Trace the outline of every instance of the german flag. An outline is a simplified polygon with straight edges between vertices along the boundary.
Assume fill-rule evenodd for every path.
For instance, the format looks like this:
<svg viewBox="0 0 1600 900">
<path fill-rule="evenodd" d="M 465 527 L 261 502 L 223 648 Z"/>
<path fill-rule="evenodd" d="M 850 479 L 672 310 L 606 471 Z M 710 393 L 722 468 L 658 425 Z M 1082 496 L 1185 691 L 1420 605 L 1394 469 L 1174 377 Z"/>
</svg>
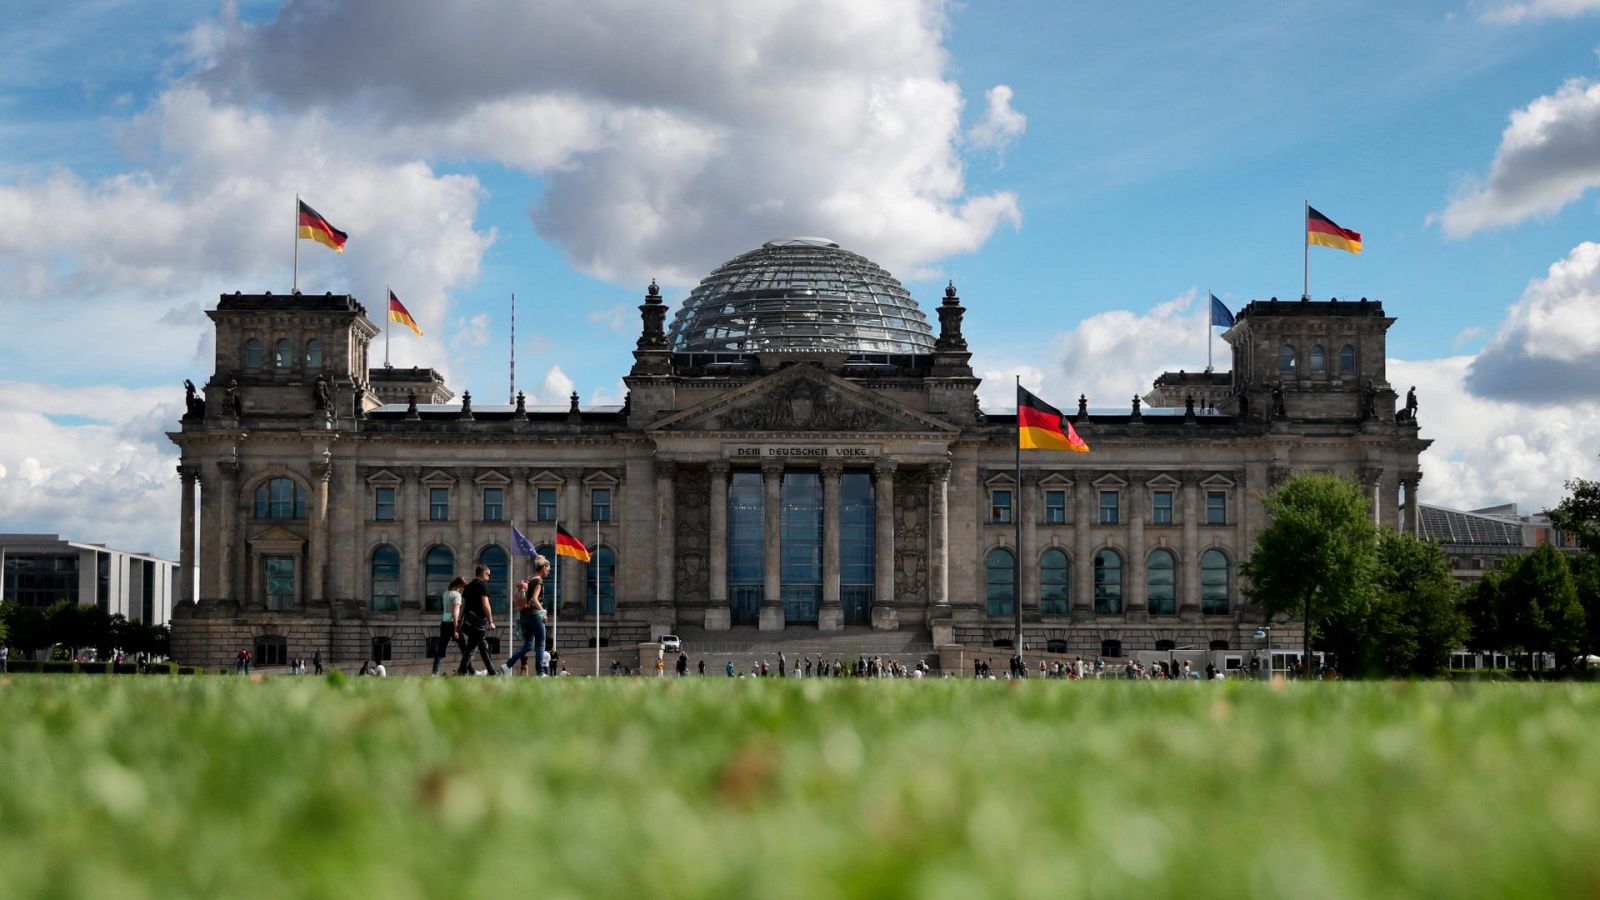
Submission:
<svg viewBox="0 0 1600 900">
<path fill-rule="evenodd" d="M 400 323 L 410 328 L 417 336 L 422 336 L 423 332 L 412 316 L 391 289 L 389 295 L 389 321 Z"/>
<path fill-rule="evenodd" d="M 1343 228 L 1313 208 L 1307 207 L 1306 238 L 1307 244 L 1323 246 L 1346 251 L 1359 255 L 1362 251 L 1362 238 L 1359 232 Z"/>
<path fill-rule="evenodd" d="M 298 201 L 298 238 L 313 240 L 341 253 L 348 238 L 347 234 L 334 227 L 322 216 L 302 201 Z"/>
<path fill-rule="evenodd" d="M 591 558 L 590 550 L 580 541 L 569 533 L 558 523 L 556 527 L 556 544 L 555 551 L 558 556 L 567 556 L 587 564 Z"/>
<path fill-rule="evenodd" d="M 1019 448 L 1026 449 L 1065 450 L 1081 453 L 1089 452 L 1090 448 L 1078 435 L 1070 422 L 1066 420 L 1058 410 L 1018 385 L 1017 416 Z"/>
</svg>

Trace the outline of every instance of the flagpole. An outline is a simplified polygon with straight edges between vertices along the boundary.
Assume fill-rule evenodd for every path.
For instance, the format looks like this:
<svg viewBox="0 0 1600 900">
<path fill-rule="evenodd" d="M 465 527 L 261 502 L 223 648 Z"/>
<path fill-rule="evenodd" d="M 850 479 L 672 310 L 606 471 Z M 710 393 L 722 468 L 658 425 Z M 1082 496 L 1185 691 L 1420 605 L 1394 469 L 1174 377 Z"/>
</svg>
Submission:
<svg viewBox="0 0 1600 900">
<path fill-rule="evenodd" d="M 589 565 L 595 567 L 595 573 L 596 591 L 595 596 L 596 604 L 595 657 L 595 677 L 598 678 L 600 674 L 600 643 L 601 621 L 601 574 L 598 569 L 598 552 L 600 545 L 600 525 L 596 521 L 596 528 L 594 548 L 591 552 L 591 560 Z"/>
<path fill-rule="evenodd" d="M 515 336 L 516 314 L 515 294 L 513 290 L 511 294 L 510 344 L 509 386 L 508 393 L 508 404 L 514 404 L 516 391 L 515 384 L 515 351 L 516 343 Z"/>
<path fill-rule="evenodd" d="M 392 317 L 386 314 L 384 331 L 385 335 L 385 369 L 390 368 L 390 342 L 389 338 L 392 322 Z M 386 283 L 386 297 L 385 302 L 389 312 L 392 312 L 392 286 Z"/>
<path fill-rule="evenodd" d="M 1022 624 L 1022 587 L 1021 570 L 1022 566 L 1021 525 L 1023 508 L 1022 503 L 1023 496 L 1020 445 L 1020 375 L 1016 376 L 1017 397 L 1019 401 L 1017 410 L 1018 434 L 1015 444 L 1016 473 L 1015 480 L 1016 495 L 1014 504 L 1015 546 L 1014 597 L 1014 641 L 1016 654 L 1021 660 L 1023 651 Z M 1025 669 L 1026 663 L 1024 659 L 1022 663 Z"/>
<path fill-rule="evenodd" d="M 297 192 L 295 197 L 294 232 L 294 257 L 291 294 L 298 293 L 298 273 L 299 219 L 300 197 Z"/>
<path fill-rule="evenodd" d="M 559 588 L 560 577 L 559 528 L 559 517 L 555 521 L 555 530 L 552 535 L 552 553 L 555 558 L 552 562 L 554 568 L 555 598 L 550 608 L 551 618 L 551 646 L 558 649 L 559 623 L 559 601 L 560 597 Z"/>
<path fill-rule="evenodd" d="M 517 599 L 513 595 L 517 582 L 515 576 L 515 560 L 519 552 L 514 538 L 508 569 L 508 636 L 510 645 L 516 644 L 516 632 L 518 625 L 515 604 Z M 508 646 L 505 650 L 508 659 L 511 651 Z M 514 519 L 511 523 L 514 534 L 516 530 Z M 513 677 L 513 673 L 507 671 L 507 677 Z M 537 667 L 537 657 L 535 663 L 535 671 Z"/>
<path fill-rule="evenodd" d="M 1303 290 L 1303 299 L 1309 300 L 1310 296 L 1309 287 L 1309 239 L 1307 229 L 1309 221 L 1309 203 L 1307 197 L 1304 201 L 1302 224 L 1303 258 L 1304 273 Z"/>
<path fill-rule="evenodd" d="M 1206 373 L 1210 374 L 1213 370 L 1212 347 L 1213 339 L 1212 326 L 1213 328 L 1212 318 L 1213 314 L 1211 298 L 1213 294 L 1208 290 L 1205 305 L 1205 313 L 1202 319 L 1205 332 L 1205 341 L 1208 355 Z"/>
</svg>

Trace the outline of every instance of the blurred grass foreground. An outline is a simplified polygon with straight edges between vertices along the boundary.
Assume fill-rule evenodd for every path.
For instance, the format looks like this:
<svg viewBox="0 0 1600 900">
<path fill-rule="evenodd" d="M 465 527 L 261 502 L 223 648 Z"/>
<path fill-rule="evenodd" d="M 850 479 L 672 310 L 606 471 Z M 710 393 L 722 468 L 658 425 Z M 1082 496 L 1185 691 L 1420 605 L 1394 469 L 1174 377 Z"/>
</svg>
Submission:
<svg viewBox="0 0 1600 900">
<path fill-rule="evenodd" d="M 11 897 L 583 897 L 938 898 L 1110 896 L 1479 897 L 1600 895 L 1600 688 L 1574 684 L 1192 683 L 658 679 L 127 679 L 15 675 L 0 686 L 0 895 Z"/>
</svg>

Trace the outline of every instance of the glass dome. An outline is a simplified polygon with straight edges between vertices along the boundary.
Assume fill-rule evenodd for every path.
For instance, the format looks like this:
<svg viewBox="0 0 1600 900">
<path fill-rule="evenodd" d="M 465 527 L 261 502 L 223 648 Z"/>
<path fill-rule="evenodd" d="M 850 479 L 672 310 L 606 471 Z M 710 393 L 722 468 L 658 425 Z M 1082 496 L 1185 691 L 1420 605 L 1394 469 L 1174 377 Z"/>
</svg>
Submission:
<svg viewBox="0 0 1600 900">
<path fill-rule="evenodd" d="M 920 354 L 934 351 L 934 338 L 928 322 L 908 291 L 879 265 L 824 238 L 800 237 L 771 241 L 724 264 L 702 280 L 676 312 L 668 335 L 674 352 L 749 353 L 765 351 Z"/>
</svg>

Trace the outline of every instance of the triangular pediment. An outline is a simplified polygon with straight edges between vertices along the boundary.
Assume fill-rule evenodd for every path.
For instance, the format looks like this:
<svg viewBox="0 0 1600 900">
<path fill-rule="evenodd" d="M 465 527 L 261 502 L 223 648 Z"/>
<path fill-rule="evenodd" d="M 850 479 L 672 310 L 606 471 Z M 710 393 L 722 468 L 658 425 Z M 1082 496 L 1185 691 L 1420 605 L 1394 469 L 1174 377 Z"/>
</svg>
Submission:
<svg viewBox="0 0 1600 900">
<path fill-rule="evenodd" d="M 808 432 L 855 433 L 868 432 L 957 433 L 960 428 L 808 364 L 789 367 L 693 407 L 674 413 L 647 427 L 648 432 Z"/>
<path fill-rule="evenodd" d="M 271 526 L 249 538 L 249 543 L 260 549 L 265 546 L 288 546 L 299 547 L 305 543 L 305 539 L 294 533 L 280 526 Z"/>
</svg>

